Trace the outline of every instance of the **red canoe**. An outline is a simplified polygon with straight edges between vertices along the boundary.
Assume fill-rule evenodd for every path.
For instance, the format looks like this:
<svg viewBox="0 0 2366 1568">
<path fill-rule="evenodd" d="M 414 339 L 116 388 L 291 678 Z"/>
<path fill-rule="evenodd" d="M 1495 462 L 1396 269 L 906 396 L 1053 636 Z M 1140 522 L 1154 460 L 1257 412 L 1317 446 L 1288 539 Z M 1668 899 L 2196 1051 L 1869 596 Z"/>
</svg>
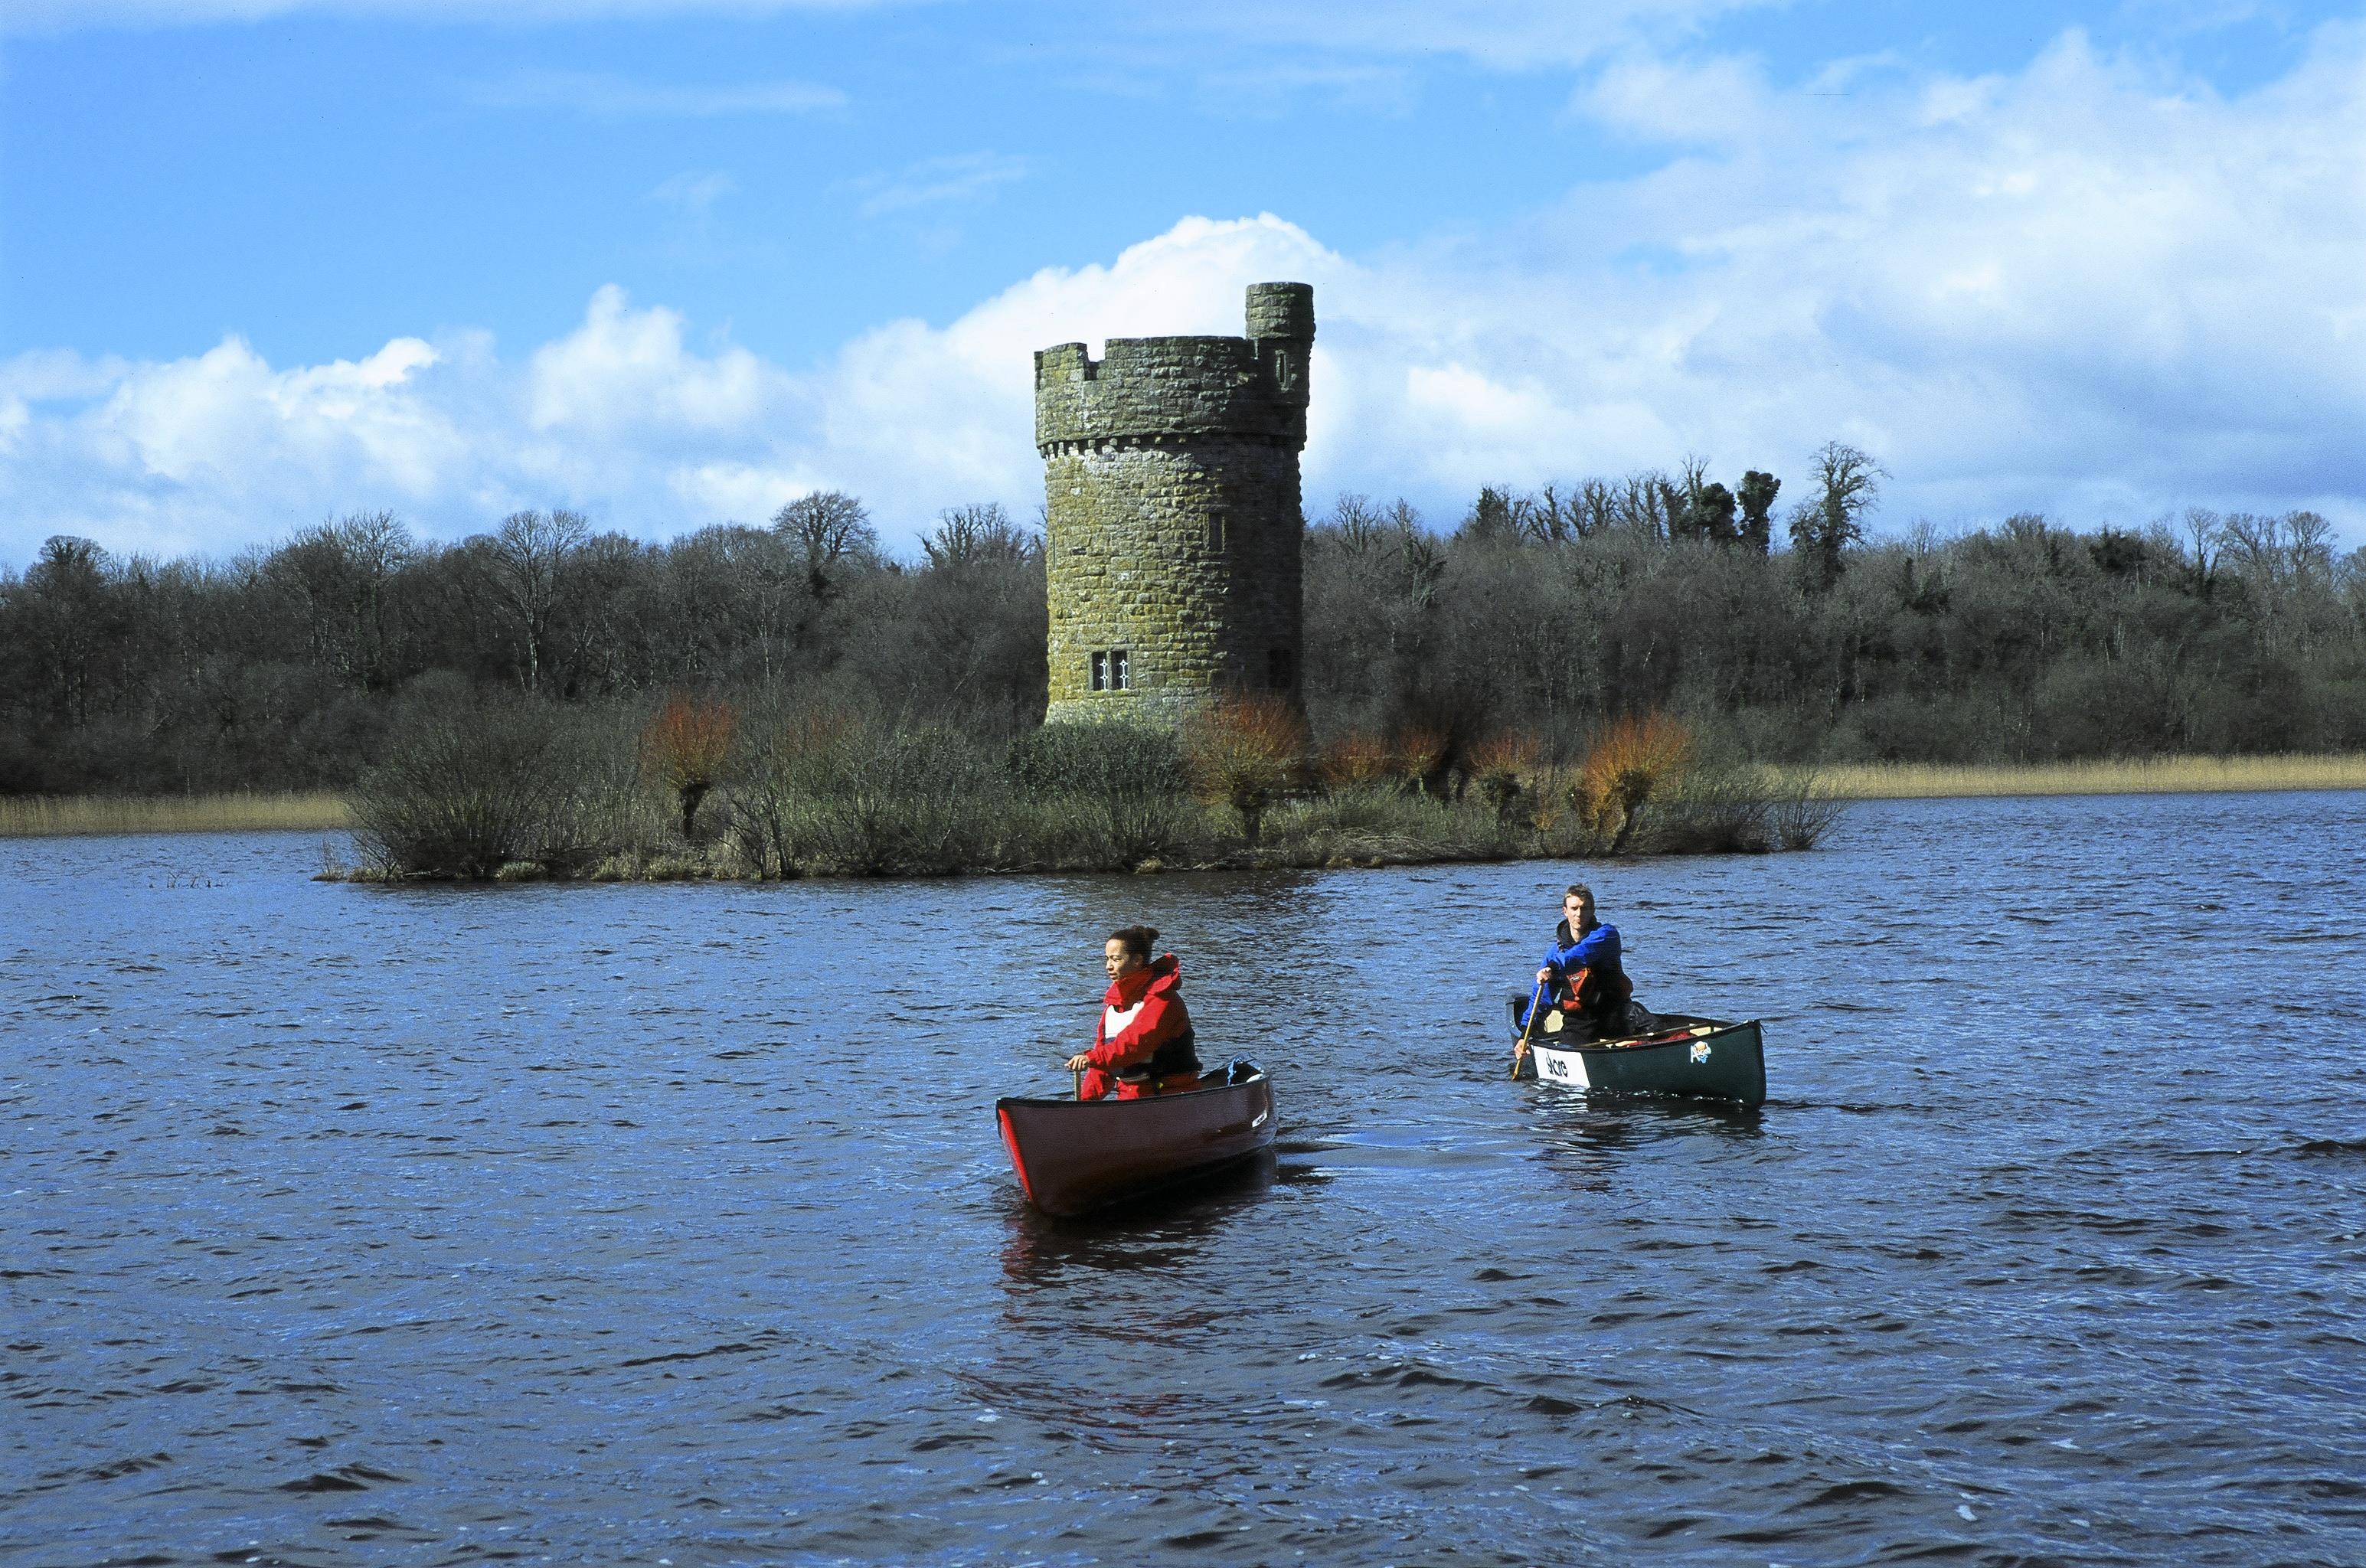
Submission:
<svg viewBox="0 0 2366 1568">
<path fill-rule="evenodd" d="M 1267 1148 L 1275 1139 L 1276 1119 L 1269 1079 L 1255 1064 L 1241 1060 L 1222 1075 L 1209 1074 L 1211 1087 L 1139 1100 L 1001 1099 L 996 1106 L 1000 1131 L 1025 1193 L 1038 1207 L 1054 1215 L 1073 1215 L 1165 1188 Z"/>
</svg>

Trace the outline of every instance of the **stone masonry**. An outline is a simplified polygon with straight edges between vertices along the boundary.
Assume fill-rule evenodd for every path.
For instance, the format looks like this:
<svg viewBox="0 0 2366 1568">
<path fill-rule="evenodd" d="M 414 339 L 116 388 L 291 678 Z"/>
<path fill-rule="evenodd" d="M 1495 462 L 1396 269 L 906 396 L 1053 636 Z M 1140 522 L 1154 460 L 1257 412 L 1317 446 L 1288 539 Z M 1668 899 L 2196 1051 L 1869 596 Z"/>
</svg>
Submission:
<svg viewBox="0 0 2366 1568">
<path fill-rule="evenodd" d="M 1110 339 L 1098 363 L 1079 343 L 1042 350 L 1035 355 L 1036 442 L 1046 463 L 1050 690 L 1047 722 L 1112 717 L 1174 723 L 1225 691 L 1268 692 L 1298 704 L 1302 637 L 1300 455 L 1305 441 L 1309 358 L 1314 330 L 1311 286 L 1264 282 L 1247 289 L 1245 338 L 1202 336 Z"/>
</svg>

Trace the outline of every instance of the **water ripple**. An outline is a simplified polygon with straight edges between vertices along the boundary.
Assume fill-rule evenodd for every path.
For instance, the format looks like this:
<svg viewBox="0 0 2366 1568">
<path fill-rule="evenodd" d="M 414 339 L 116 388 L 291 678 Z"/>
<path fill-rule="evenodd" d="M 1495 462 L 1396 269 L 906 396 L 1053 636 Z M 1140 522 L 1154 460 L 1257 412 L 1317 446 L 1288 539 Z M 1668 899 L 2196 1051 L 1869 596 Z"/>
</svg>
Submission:
<svg viewBox="0 0 2366 1568">
<path fill-rule="evenodd" d="M 451 891 L 311 884 L 312 846 L 274 837 L 0 843 L 0 1303 L 5 1303 L 0 1559 L 46 1563 L 912 1562 L 1580 1561 L 2238 1563 L 2366 1560 L 2366 1043 L 2364 796 L 2313 795 L 1868 806 L 1817 854 L 1588 867 L 1653 1005 L 1767 1020 L 1772 1098 L 1762 1111 L 1585 1099 L 1506 1079 L 1499 1019 L 1573 867 L 1528 864 L 1313 874 Z M 989 1122 L 995 1094 L 1065 1088 L 1054 1060 L 1089 1032 L 1100 931 L 1142 918 L 1181 950 L 1203 1041 L 1273 1068 L 1286 1126 L 1275 1154 L 1214 1186 L 1116 1218 L 1055 1224 L 1020 1202 Z"/>
</svg>

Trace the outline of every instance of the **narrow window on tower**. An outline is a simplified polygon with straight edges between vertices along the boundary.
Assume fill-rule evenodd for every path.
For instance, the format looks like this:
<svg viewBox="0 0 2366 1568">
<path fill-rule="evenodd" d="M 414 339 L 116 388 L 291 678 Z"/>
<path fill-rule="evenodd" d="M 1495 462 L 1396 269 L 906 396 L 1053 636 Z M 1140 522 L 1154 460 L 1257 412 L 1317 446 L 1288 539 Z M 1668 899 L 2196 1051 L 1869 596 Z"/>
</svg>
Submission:
<svg viewBox="0 0 2366 1568">
<path fill-rule="evenodd" d="M 1277 648 L 1269 650 L 1268 666 L 1268 684 L 1272 690 L 1284 691 L 1290 689 L 1294 680 L 1293 658 L 1290 649 Z"/>
<path fill-rule="evenodd" d="M 1090 689 L 1095 692 L 1110 690 L 1110 655 L 1104 651 L 1093 651 L 1090 656 Z"/>
<path fill-rule="evenodd" d="M 1126 690 L 1130 684 L 1127 649 L 1113 649 L 1109 656 L 1110 684 L 1111 690 Z"/>
<path fill-rule="evenodd" d="M 1207 536 L 1208 549 L 1211 555 L 1222 555 L 1228 547 L 1228 531 L 1226 515 L 1222 513 L 1211 513 L 1208 523 Z"/>
</svg>

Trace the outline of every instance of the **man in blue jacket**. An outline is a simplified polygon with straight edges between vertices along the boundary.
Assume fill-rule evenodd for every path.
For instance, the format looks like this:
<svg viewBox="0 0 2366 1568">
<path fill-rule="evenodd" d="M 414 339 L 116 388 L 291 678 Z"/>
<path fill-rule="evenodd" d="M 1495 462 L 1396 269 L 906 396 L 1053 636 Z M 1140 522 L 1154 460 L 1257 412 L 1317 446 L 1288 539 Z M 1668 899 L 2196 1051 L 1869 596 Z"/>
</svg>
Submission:
<svg viewBox="0 0 2366 1568">
<path fill-rule="evenodd" d="M 1562 1011 L 1566 1028 L 1577 1025 L 1577 1038 L 1617 1038 L 1630 1033 L 1628 1014 L 1633 987 L 1623 969 L 1620 937 L 1616 927 L 1597 921 L 1593 893 L 1584 884 L 1572 884 L 1565 892 L 1564 914 L 1536 977 L 1548 1004 Z"/>
</svg>

